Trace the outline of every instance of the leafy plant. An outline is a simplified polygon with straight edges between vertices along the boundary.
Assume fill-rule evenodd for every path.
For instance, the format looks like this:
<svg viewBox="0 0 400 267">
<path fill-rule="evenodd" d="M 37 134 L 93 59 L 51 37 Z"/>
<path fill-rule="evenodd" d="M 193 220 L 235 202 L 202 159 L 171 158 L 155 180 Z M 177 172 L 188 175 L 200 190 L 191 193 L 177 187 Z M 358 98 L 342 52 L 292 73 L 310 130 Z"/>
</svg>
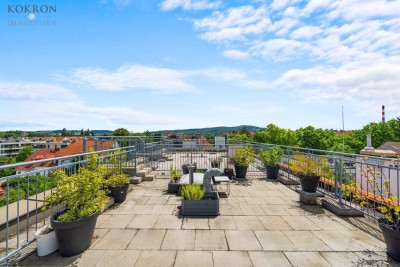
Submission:
<svg viewBox="0 0 400 267">
<path fill-rule="evenodd" d="M 233 159 L 235 163 L 241 166 L 248 166 L 255 161 L 255 156 L 254 151 L 252 147 L 246 146 L 245 148 L 236 150 L 233 155 Z"/>
<path fill-rule="evenodd" d="M 307 176 L 318 176 L 320 171 L 320 167 L 323 165 L 321 163 L 311 158 L 301 154 L 296 154 L 294 158 L 294 161 L 290 163 L 290 167 L 296 172 L 302 175 Z"/>
<path fill-rule="evenodd" d="M 121 172 L 123 165 L 124 162 L 126 162 L 127 156 L 124 150 L 116 149 L 118 150 L 111 151 L 109 155 L 109 159 L 108 160 L 111 168 L 107 170 L 107 174 L 109 175 L 118 174 Z"/>
<path fill-rule="evenodd" d="M 212 167 L 220 168 L 222 160 L 222 157 L 218 157 L 214 158 L 210 159 L 210 160 Z"/>
<path fill-rule="evenodd" d="M 181 174 L 180 170 L 177 170 L 173 168 L 173 164 L 170 164 L 170 176 L 171 182 L 176 183 L 179 179 L 181 175 Z"/>
<path fill-rule="evenodd" d="M 280 162 L 282 155 L 283 157 L 283 152 L 281 148 L 277 146 L 275 146 L 267 150 L 261 149 L 260 152 L 260 156 L 261 160 L 265 165 L 272 166 L 276 166 Z"/>
<path fill-rule="evenodd" d="M 117 187 L 124 186 L 130 184 L 130 181 L 127 175 L 125 174 L 117 174 L 112 176 L 107 180 L 107 184 L 110 186 Z"/>
<path fill-rule="evenodd" d="M 185 185 L 183 186 L 181 194 L 184 199 L 189 200 L 200 200 L 203 198 L 206 191 L 207 190 L 203 189 L 201 185 L 197 184 L 188 184 L 190 185 Z"/>
<path fill-rule="evenodd" d="M 68 176 L 64 169 L 58 169 L 51 174 L 56 184 L 56 188 L 49 196 L 45 197 L 45 205 L 44 209 L 49 206 L 54 206 L 60 203 L 64 203 L 66 207 L 66 211 L 57 218 L 58 221 L 65 222 L 76 220 L 90 215 L 94 213 L 99 212 L 108 201 L 108 198 L 105 191 L 103 190 L 105 169 L 101 166 L 97 165 L 98 154 L 92 154 L 88 156 L 88 166 L 79 169 L 78 172 Z"/>
</svg>

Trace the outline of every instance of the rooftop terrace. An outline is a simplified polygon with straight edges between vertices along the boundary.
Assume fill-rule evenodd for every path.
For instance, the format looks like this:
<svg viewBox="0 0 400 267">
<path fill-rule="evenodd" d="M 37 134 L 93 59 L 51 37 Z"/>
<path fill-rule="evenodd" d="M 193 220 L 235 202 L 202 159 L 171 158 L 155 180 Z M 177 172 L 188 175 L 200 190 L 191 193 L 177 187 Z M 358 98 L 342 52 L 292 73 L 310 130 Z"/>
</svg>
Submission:
<svg viewBox="0 0 400 267">
<path fill-rule="evenodd" d="M 222 198 L 220 204 L 220 217 L 183 217 L 179 215 L 180 197 L 165 192 L 169 178 L 160 174 L 155 181 L 144 182 L 134 187 L 124 203 L 113 206 L 99 217 L 91 249 L 78 256 L 67 258 L 60 257 L 57 252 L 45 257 L 38 257 L 34 253 L 18 264 L 22 266 L 64 266 L 68 265 L 91 266 L 268 266 L 400 266 L 385 255 L 386 248 L 379 231 L 364 219 L 353 219 L 341 218 L 324 209 L 320 206 L 305 206 L 300 203 L 298 193 L 280 183 L 265 179 L 263 173 L 253 173 L 247 183 L 231 182 L 231 195 L 227 198 Z"/>
<path fill-rule="evenodd" d="M 113 205 L 99 216 L 91 247 L 83 253 L 73 257 L 63 258 L 56 252 L 44 257 L 38 257 L 35 252 L 35 244 L 33 233 L 37 228 L 48 223 L 48 214 L 38 214 L 43 196 L 38 191 L 27 200 L 21 198 L 0 208 L 0 224 L 6 228 L 1 231 L 0 255 L 9 262 L 22 266 L 170 266 L 398 266 L 400 265 L 386 255 L 386 246 L 375 219 L 382 215 L 373 210 L 361 207 L 342 192 L 341 179 L 355 177 L 362 185 L 367 176 L 361 171 L 367 167 L 381 168 L 383 174 L 388 173 L 388 177 L 397 181 L 399 176 L 390 175 L 396 168 L 389 166 L 381 167 L 374 157 L 368 157 L 368 164 L 358 159 L 360 155 L 342 155 L 329 152 L 295 149 L 319 161 L 323 161 L 328 174 L 319 185 L 318 191 L 325 196 L 318 198 L 318 205 L 305 205 L 301 203 L 295 185 L 285 185 L 276 180 L 266 179 L 265 170 L 259 158 L 250 166 L 246 180 L 230 180 L 230 196 L 220 199 L 220 215 L 216 217 L 183 217 L 179 214 L 182 197 L 166 192 L 171 164 L 178 170 L 183 163 L 196 162 L 198 170 L 210 168 L 210 159 L 222 158 L 221 168 L 230 166 L 231 153 L 239 146 L 229 144 L 226 148 L 182 147 L 161 142 L 148 143 L 122 139 L 121 144 L 134 145 L 124 152 L 126 160 L 120 167 L 138 175 L 145 166 L 153 170 L 149 180 L 133 186 L 125 202 Z M 335 199 L 364 212 L 366 217 L 340 217 L 323 208 L 320 203 L 324 199 Z M 47 177 L 50 168 L 2 178 L 3 185 L 10 186 L 12 179 L 24 179 L 33 175 L 37 182 L 41 176 Z M 53 168 L 68 168 L 72 170 L 84 163 L 83 154 L 64 159 L 71 163 Z M 280 162 L 284 165 L 293 160 L 293 148 L 283 147 L 285 154 Z M 289 165 L 288 169 L 281 170 L 282 177 L 297 179 Z M 109 167 L 109 150 L 101 152 L 103 164 Z M 256 151 L 269 146 L 265 144 L 244 144 L 253 146 Z M 30 226 L 26 232 L 22 227 L 29 224 L 23 218 L 28 210 Z M 366 187 L 363 192 L 375 199 L 375 193 Z M 344 169 L 340 172 L 334 171 L 341 165 Z"/>
</svg>

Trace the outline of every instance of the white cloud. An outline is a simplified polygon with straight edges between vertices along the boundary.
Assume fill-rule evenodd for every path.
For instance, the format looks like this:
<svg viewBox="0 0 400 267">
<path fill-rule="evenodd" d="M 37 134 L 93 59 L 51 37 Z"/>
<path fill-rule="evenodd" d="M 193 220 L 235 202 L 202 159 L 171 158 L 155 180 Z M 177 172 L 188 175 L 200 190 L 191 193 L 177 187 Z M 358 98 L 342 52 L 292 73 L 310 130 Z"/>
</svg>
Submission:
<svg viewBox="0 0 400 267">
<path fill-rule="evenodd" d="M 227 58 L 238 60 L 245 59 L 249 57 L 249 54 L 250 53 L 237 50 L 225 50 L 223 53 L 223 55 Z"/>
<path fill-rule="evenodd" d="M 185 10 L 197 10 L 214 9 L 218 8 L 221 4 L 221 2 L 219 1 L 198 0 L 197 0 L 164 0 L 160 5 L 161 9 L 165 11 L 175 10 L 173 9 L 181 8 Z"/>
<path fill-rule="evenodd" d="M 197 90 L 190 83 L 185 80 L 186 76 L 184 72 L 175 69 L 152 67 L 141 65 L 126 65 L 114 71 L 106 70 L 102 68 L 81 68 L 74 70 L 71 76 L 67 77 L 61 77 L 61 79 L 66 80 L 74 84 L 82 86 L 88 86 L 97 89 L 111 91 L 136 90 L 143 89 L 148 89 L 156 92 L 163 93 L 187 92 Z"/>
<path fill-rule="evenodd" d="M 315 48 L 310 44 L 294 40 L 284 39 L 274 39 L 267 41 L 258 43 L 253 46 L 250 51 L 253 55 L 262 57 L 269 61 L 286 61 L 290 59 L 296 58 L 296 59 L 300 58 L 306 54 L 310 54 L 315 53 Z"/>
<path fill-rule="evenodd" d="M 291 32 L 290 37 L 294 39 L 307 39 L 311 38 L 316 35 L 322 32 L 322 30 L 320 27 L 314 26 L 303 26 L 305 27 L 301 27 Z"/>
<path fill-rule="evenodd" d="M 241 40 L 246 39 L 246 36 L 253 35 L 259 35 L 264 33 L 271 22 L 269 18 L 265 6 L 260 6 L 259 8 L 255 8 L 252 6 L 243 6 L 236 8 L 231 8 L 224 12 L 216 11 L 211 15 L 213 16 L 198 20 L 194 20 L 195 29 L 204 32 L 199 36 L 202 38 L 209 41 Z"/>
</svg>

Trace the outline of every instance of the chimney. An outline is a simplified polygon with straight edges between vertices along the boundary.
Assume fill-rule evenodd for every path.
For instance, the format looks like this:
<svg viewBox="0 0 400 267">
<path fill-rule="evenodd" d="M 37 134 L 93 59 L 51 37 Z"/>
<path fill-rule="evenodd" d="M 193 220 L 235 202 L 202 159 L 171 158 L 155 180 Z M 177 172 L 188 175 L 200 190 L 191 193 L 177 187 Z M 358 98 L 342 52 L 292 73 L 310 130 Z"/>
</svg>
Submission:
<svg viewBox="0 0 400 267">
<path fill-rule="evenodd" d="M 385 107 L 386 106 L 382 105 L 382 122 L 385 122 Z"/>
<path fill-rule="evenodd" d="M 366 135 L 367 139 L 367 146 L 363 149 L 366 150 L 374 150 L 373 146 L 372 148 L 371 134 L 368 134 Z"/>
</svg>

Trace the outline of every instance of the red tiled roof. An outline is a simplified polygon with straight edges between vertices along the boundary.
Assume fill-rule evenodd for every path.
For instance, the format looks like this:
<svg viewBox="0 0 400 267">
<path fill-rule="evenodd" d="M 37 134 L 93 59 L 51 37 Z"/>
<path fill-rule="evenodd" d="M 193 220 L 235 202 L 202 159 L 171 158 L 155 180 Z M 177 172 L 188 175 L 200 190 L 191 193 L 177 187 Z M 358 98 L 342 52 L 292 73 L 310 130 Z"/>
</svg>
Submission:
<svg viewBox="0 0 400 267">
<path fill-rule="evenodd" d="M 61 149 L 57 148 L 55 149 L 43 149 L 36 151 L 25 160 L 24 162 L 30 162 L 36 160 L 46 159 L 50 158 L 54 158 L 55 156 Z M 40 163 L 36 163 L 20 166 L 15 168 L 16 171 L 28 171 L 36 167 L 49 167 L 56 166 L 56 164 L 51 161 L 47 161 L 47 162 Z"/>
<path fill-rule="evenodd" d="M 76 140 L 68 145 L 68 146 L 62 149 L 58 152 L 56 156 L 58 157 L 67 156 L 83 153 L 83 140 Z M 101 148 L 104 150 L 111 149 L 114 145 L 113 141 L 107 141 L 103 143 L 103 147 L 101 147 L 101 143 L 99 140 L 97 143 L 97 148 L 94 150 L 101 150 Z M 95 144 L 94 140 L 87 140 L 86 143 L 87 150 L 88 152 L 90 148 L 94 148 Z"/>
</svg>

